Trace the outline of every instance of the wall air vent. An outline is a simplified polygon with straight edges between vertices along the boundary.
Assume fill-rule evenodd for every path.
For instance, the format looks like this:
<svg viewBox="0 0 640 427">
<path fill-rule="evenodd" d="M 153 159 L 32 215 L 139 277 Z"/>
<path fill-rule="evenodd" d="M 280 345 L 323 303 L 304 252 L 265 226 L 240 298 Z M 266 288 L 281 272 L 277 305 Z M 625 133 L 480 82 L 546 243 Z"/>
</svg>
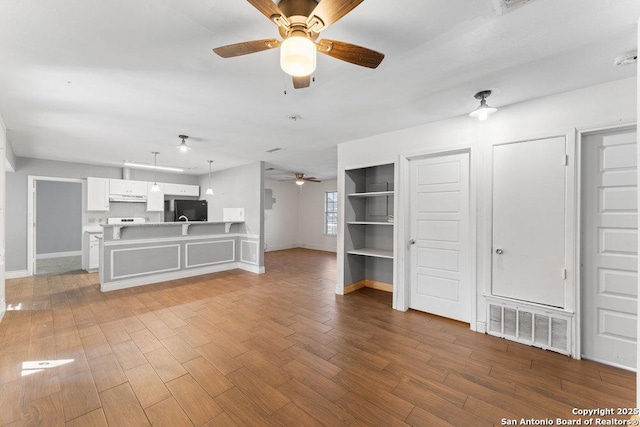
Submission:
<svg viewBox="0 0 640 427">
<path fill-rule="evenodd" d="M 564 313 L 557 313 L 532 307 L 526 307 L 516 303 L 492 302 L 488 303 L 488 334 L 568 355 L 571 353 L 571 329 L 572 316 Z"/>
</svg>

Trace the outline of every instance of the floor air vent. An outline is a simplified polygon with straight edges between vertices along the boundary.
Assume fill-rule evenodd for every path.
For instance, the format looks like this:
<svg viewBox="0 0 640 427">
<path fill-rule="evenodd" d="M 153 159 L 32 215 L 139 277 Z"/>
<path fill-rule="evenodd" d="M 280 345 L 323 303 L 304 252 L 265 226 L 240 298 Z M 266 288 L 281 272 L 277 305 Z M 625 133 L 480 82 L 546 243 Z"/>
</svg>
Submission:
<svg viewBox="0 0 640 427">
<path fill-rule="evenodd" d="M 490 302 L 488 306 L 488 333 L 492 335 L 569 355 L 571 346 L 570 331 L 571 317 L 567 315 L 552 313 L 532 308 L 502 303 L 498 304 Z"/>
</svg>

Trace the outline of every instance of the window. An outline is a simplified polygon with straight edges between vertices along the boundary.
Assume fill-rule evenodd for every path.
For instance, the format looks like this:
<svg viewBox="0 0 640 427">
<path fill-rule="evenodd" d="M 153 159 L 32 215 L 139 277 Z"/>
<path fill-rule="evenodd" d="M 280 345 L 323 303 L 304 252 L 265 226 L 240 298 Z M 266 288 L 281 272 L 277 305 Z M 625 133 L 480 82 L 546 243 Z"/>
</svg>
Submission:
<svg viewBox="0 0 640 427">
<path fill-rule="evenodd" d="M 338 224 L 337 223 L 338 207 L 337 209 L 338 201 L 338 193 L 334 191 L 335 192 L 326 192 L 325 194 L 324 229 L 324 233 L 328 235 L 337 235 Z"/>
</svg>

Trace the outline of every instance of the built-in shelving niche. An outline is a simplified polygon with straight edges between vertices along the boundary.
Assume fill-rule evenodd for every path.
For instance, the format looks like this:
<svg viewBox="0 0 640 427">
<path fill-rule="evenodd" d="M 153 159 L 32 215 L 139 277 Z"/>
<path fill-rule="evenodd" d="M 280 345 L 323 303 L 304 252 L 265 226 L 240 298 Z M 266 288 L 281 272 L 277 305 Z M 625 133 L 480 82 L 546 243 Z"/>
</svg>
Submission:
<svg viewBox="0 0 640 427">
<path fill-rule="evenodd" d="M 386 164 L 362 168 L 345 170 L 345 196 L 343 201 L 345 208 L 344 235 L 344 293 L 348 293 L 364 287 L 371 287 L 391 292 L 393 288 L 394 268 L 394 198 L 395 194 L 394 175 L 394 164 Z"/>
</svg>

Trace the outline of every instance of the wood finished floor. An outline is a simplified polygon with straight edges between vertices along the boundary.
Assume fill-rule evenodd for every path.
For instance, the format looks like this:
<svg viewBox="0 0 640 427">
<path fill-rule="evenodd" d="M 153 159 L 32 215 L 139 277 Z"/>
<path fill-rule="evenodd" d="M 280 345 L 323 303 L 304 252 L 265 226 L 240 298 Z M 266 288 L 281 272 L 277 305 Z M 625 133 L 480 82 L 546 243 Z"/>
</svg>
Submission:
<svg viewBox="0 0 640 427">
<path fill-rule="evenodd" d="M 7 302 L 20 310 L 8 311 L 0 326 L 0 425 L 96 426 L 285 425 L 450 425 L 469 426 L 500 425 L 502 418 L 580 418 L 570 414 L 572 408 L 635 407 L 635 374 L 592 362 L 572 360 L 568 357 L 470 331 L 467 325 L 412 311 L 405 313 L 391 310 L 391 294 L 366 288 L 345 296 L 335 296 L 336 259 L 335 254 L 299 249 L 267 253 L 265 275 L 233 271 L 107 293 L 99 293 L 96 274 L 53 275 L 7 280 Z"/>
</svg>

